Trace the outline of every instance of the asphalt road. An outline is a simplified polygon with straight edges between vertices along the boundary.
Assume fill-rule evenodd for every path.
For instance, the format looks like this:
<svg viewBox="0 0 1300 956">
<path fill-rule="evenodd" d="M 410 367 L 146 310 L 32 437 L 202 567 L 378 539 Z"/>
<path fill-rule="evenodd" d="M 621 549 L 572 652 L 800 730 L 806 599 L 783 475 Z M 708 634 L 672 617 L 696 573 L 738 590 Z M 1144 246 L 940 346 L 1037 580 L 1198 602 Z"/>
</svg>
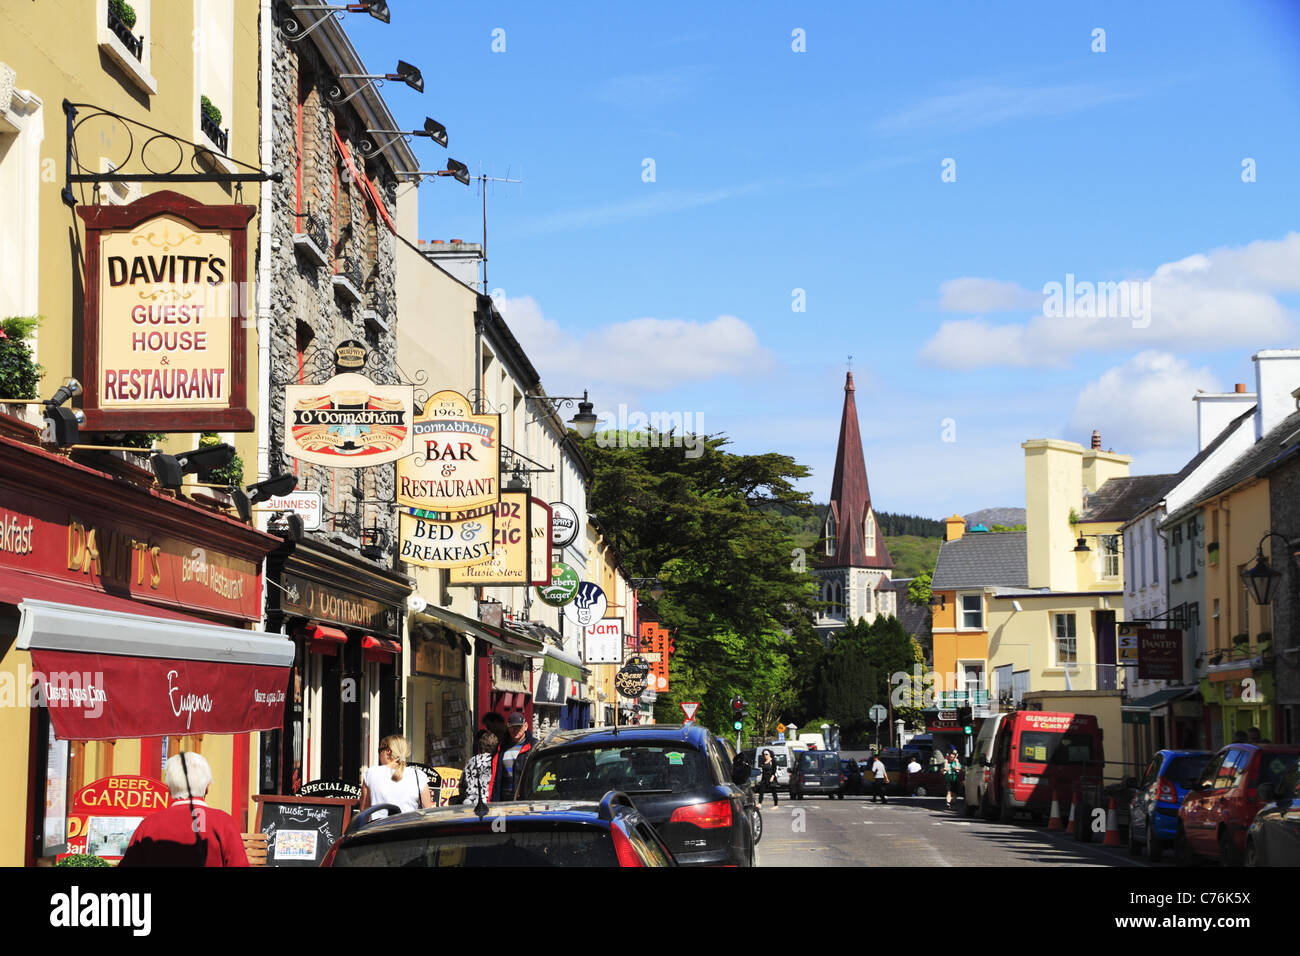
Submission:
<svg viewBox="0 0 1300 956">
<path fill-rule="evenodd" d="M 778 808 L 763 806 L 764 835 L 756 850 L 759 866 L 1000 866 L 1137 867 L 1150 865 L 1143 859 L 1129 856 L 1126 846 L 1104 847 L 1098 843 L 1081 843 L 1067 835 L 1031 825 L 1028 820 L 1004 823 L 966 817 L 963 811 L 945 809 L 942 797 L 892 797 L 887 805 L 872 804 L 868 797 L 849 796 L 842 800 L 808 798 L 798 801 L 782 800 Z"/>
</svg>

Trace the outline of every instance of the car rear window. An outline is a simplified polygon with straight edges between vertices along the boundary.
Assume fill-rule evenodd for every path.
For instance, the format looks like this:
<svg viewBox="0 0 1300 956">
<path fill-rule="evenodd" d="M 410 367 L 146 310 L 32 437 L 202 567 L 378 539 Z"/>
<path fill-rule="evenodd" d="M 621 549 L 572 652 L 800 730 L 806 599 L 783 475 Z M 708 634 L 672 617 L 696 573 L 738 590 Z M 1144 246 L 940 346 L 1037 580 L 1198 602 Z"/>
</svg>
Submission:
<svg viewBox="0 0 1300 956">
<path fill-rule="evenodd" d="M 1189 789 L 1195 787 L 1201 774 L 1212 757 L 1211 753 L 1201 755 L 1184 755 L 1174 757 L 1166 768 L 1162 776 L 1175 782 L 1178 787 Z"/>
<path fill-rule="evenodd" d="M 649 742 L 620 747 L 565 748 L 538 753 L 526 765 L 525 776 L 518 794 L 520 798 L 599 799 L 610 790 L 619 790 L 629 794 L 660 792 L 679 792 L 712 786 L 706 756 L 688 745 L 678 742 L 657 744 Z"/>
<path fill-rule="evenodd" d="M 526 829 L 504 818 L 506 826 L 501 832 L 494 832 L 490 826 L 446 829 L 428 835 L 341 846 L 333 864 L 337 867 L 537 867 L 560 866 L 618 866 L 618 860 L 608 830 L 595 826 L 574 828 L 556 827 Z"/>
<path fill-rule="evenodd" d="M 1297 758 L 1300 754 L 1300 750 L 1287 753 L 1271 752 L 1261 752 L 1258 785 L 1269 783 L 1277 785 L 1285 774 L 1295 765 Z"/>
<path fill-rule="evenodd" d="M 1018 754 L 1020 760 L 1027 762 L 1061 764 L 1085 763 L 1093 760 L 1093 739 L 1090 735 L 1068 734 L 1064 733 L 1026 730 L 1021 733 Z"/>
</svg>

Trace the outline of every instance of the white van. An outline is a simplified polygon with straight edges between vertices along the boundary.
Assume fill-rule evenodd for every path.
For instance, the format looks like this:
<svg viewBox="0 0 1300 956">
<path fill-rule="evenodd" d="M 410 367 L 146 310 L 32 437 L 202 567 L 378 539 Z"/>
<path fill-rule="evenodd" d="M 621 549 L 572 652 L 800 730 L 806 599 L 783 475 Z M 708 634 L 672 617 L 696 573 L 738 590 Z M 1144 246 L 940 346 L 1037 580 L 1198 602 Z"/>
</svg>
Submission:
<svg viewBox="0 0 1300 956">
<path fill-rule="evenodd" d="M 973 748 L 967 762 L 964 783 L 966 816 L 973 816 L 980 811 L 986 788 L 986 777 L 993 759 L 993 750 L 997 732 L 1007 714 L 999 713 L 985 718 L 973 743 Z"/>
<path fill-rule="evenodd" d="M 760 767 L 761 754 L 765 750 L 771 750 L 776 764 L 775 784 L 777 788 L 789 790 L 790 770 L 795 762 L 795 754 L 808 748 L 804 746 L 798 746 L 787 741 L 760 745 L 747 752 L 753 757 L 753 766 L 757 771 Z M 759 784 L 755 778 L 755 788 Z"/>
</svg>

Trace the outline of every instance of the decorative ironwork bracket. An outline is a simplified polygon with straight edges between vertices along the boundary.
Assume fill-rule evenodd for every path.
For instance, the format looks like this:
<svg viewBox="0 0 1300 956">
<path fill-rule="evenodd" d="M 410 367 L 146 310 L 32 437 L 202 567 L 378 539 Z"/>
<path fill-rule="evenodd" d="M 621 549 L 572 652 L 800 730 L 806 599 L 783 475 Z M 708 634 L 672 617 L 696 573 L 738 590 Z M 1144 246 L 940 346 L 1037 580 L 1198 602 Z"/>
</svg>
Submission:
<svg viewBox="0 0 1300 956">
<path fill-rule="evenodd" d="M 71 102 L 65 99 L 62 103 L 66 121 L 66 182 L 61 194 L 62 201 L 71 208 L 77 206 L 77 198 L 71 187 L 75 184 L 126 183 L 204 183 L 283 182 L 283 173 L 278 170 L 267 172 L 226 155 L 93 104 Z M 120 162 L 111 162 L 111 171 L 98 171 L 84 166 L 80 162 L 77 135 L 86 124 L 100 117 L 120 124 L 127 134 L 127 149 Z M 248 172 L 219 173 L 200 171 L 200 159 L 205 157 L 221 159 L 242 168 Z M 177 173 L 185 159 L 185 146 L 193 150 L 188 162 L 195 172 Z M 152 133 L 136 151 L 134 129 Z M 108 143 L 112 139 L 101 129 L 101 143 Z M 132 171 L 133 161 L 147 171 Z M 88 111 L 78 119 L 80 109 Z M 170 168 L 162 169 L 170 162 Z"/>
</svg>

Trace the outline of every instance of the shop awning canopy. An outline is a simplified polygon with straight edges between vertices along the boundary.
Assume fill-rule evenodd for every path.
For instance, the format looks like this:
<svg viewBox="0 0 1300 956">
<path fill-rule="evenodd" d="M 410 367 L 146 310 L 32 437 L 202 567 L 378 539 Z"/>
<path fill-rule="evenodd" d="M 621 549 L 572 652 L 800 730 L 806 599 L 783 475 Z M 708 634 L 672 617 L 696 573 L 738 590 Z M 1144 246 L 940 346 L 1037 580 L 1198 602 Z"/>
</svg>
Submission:
<svg viewBox="0 0 1300 956">
<path fill-rule="evenodd" d="M 483 640 L 496 647 L 522 656 L 543 657 L 543 643 L 521 631 L 508 628 L 496 628 L 460 614 L 430 604 L 416 617 L 425 616 L 430 617 L 474 638 Z"/>
<path fill-rule="evenodd" d="M 56 738 L 73 740 L 104 740 L 206 733 L 232 734 L 281 728 L 293 646 L 285 636 L 214 625 L 28 599 L 21 601 L 17 646 L 32 653 L 36 703 L 47 705 Z"/>
<path fill-rule="evenodd" d="M 367 635 L 362 640 L 363 653 L 366 660 L 384 662 L 392 660 L 401 653 L 401 645 L 394 641 Z"/>
<path fill-rule="evenodd" d="M 555 673 L 582 683 L 586 678 L 588 672 L 584 670 L 580 660 L 574 655 L 548 644 L 544 647 L 545 658 L 543 664 L 543 671 Z"/>
<path fill-rule="evenodd" d="M 1122 705 L 1122 710 L 1131 711 L 1148 711 L 1165 706 L 1175 701 L 1183 699 L 1197 692 L 1197 687 L 1179 687 L 1177 688 L 1166 688 L 1140 698 L 1136 698 Z"/>
</svg>

